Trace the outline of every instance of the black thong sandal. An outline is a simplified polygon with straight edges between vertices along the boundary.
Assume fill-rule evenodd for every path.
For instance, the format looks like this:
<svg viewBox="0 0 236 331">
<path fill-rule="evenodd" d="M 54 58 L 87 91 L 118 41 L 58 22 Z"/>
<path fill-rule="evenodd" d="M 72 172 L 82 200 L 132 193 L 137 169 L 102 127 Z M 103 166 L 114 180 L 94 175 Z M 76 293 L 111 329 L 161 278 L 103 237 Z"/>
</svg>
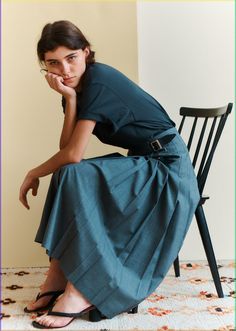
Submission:
<svg viewBox="0 0 236 331">
<path fill-rule="evenodd" d="M 52 297 L 48 303 L 48 304 L 42 307 L 39 307 L 35 309 L 31 310 L 27 309 L 27 307 L 24 308 L 24 312 L 29 313 L 38 312 L 49 309 L 54 303 L 59 296 L 64 293 L 64 290 L 59 290 L 61 291 L 50 291 L 40 294 L 42 293 L 38 293 L 37 297 L 36 298 L 35 302 L 39 300 L 41 298 L 47 296 L 52 296 Z"/>
<path fill-rule="evenodd" d="M 35 321 L 32 322 L 32 324 L 35 328 L 42 329 L 51 329 L 62 328 L 67 326 L 75 319 L 82 316 L 83 315 L 92 310 L 96 308 L 94 307 L 96 306 L 92 305 L 79 312 L 80 313 L 69 313 L 52 311 L 53 307 L 50 308 L 47 314 L 47 316 L 51 315 L 55 316 L 66 317 L 72 317 L 71 321 L 65 325 L 59 327 L 51 326 L 53 327 L 43 325 Z"/>
</svg>

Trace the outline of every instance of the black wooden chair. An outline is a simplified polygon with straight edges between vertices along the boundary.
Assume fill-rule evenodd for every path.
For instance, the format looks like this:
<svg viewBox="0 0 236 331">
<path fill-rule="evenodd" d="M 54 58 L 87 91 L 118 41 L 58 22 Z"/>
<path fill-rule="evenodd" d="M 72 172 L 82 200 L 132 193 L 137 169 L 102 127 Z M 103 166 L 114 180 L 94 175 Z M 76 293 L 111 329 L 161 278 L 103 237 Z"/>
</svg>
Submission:
<svg viewBox="0 0 236 331">
<path fill-rule="evenodd" d="M 205 251 L 218 295 L 220 298 L 224 297 L 214 252 L 203 208 L 203 205 L 209 197 L 202 195 L 203 191 L 209 171 L 215 150 L 218 143 L 228 116 L 232 110 L 233 104 L 229 102 L 228 106 L 217 108 L 193 108 L 181 107 L 179 115 L 183 116 L 178 132 L 181 134 L 186 117 L 194 118 L 187 145 L 189 152 L 195 137 L 197 136 L 197 142 L 192 163 L 196 173 L 196 165 L 198 165 L 197 178 L 201 198 L 199 204 L 196 209 L 195 214 L 200 233 Z M 106 318 L 97 309 L 89 311 L 89 321 L 96 322 Z M 179 261 L 178 255 L 174 262 L 175 277 L 180 276 Z M 138 312 L 138 305 L 128 312 L 133 314 Z M 198 135 L 197 124 L 202 121 L 203 123 L 200 129 L 200 133 Z"/>
<path fill-rule="evenodd" d="M 228 116 L 231 112 L 233 105 L 234 104 L 230 103 L 226 106 L 217 108 L 196 108 L 180 107 L 180 115 L 183 116 L 178 130 L 185 141 L 183 134 L 183 126 L 187 118 L 192 118 L 192 125 L 187 145 L 189 152 L 193 142 L 197 141 L 194 148 L 192 163 L 196 173 L 201 198 L 198 206 L 195 212 L 195 215 L 200 233 L 204 248 L 210 268 L 218 296 L 218 297 L 223 298 L 224 296 L 221 284 L 218 270 L 214 252 L 207 224 L 205 214 L 202 206 L 209 197 L 203 196 L 203 192 L 214 154 Z M 179 260 L 178 255 L 174 262 L 175 277 L 180 277 Z"/>
</svg>

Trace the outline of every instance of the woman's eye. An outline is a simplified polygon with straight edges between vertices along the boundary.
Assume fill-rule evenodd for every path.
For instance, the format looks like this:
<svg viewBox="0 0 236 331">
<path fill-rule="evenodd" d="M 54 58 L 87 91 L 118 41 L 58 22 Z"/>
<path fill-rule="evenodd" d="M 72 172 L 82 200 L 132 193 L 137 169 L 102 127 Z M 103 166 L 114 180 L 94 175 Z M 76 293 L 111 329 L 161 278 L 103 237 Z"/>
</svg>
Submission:
<svg viewBox="0 0 236 331">
<path fill-rule="evenodd" d="M 56 61 L 53 61 L 49 63 L 51 66 L 54 66 L 58 64 Z"/>
<path fill-rule="evenodd" d="M 73 61 L 78 57 L 76 55 L 72 56 L 67 59 L 71 62 Z"/>
</svg>

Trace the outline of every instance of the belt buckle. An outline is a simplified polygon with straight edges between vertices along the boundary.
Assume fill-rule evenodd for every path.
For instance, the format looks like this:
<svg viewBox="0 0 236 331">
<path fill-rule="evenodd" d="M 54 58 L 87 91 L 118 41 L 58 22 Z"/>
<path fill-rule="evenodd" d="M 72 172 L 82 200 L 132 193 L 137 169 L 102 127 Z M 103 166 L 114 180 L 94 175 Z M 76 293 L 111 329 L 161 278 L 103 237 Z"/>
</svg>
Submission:
<svg viewBox="0 0 236 331">
<path fill-rule="evenodd" d="M 157 150 L 162 149 L 162 146 L 158 139 L 155 140 L 150 143 L 152 148 L 153 148 L 154 151 L 159 151 Z"/>
</svg>

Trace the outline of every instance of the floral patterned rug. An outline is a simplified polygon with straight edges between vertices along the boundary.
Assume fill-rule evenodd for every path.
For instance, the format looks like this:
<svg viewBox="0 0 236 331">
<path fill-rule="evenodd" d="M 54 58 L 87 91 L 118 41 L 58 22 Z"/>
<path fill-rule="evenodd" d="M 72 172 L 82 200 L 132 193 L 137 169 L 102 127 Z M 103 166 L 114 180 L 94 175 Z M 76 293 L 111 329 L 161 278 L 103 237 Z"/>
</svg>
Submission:
<svg viewBox="0 0 236 331">
<path fill-rule="evenodd" d="M 217 262 L 225 297 L 220 299 L 218 298 L 208 265 L 206 261 L 198 261 L 190 262 L 184 261 L 180 262 L 180 277 L 176 278 L 174 274 L 174 269 L 171 267 L 166 277 L 156 291 L 140 304 L 138 314 L 121 314 L 109 320 L 105 320 L 95 323 L 89 322 L 86 316 L 82 319 L 76 319 L 63 330 L 98 330 L 103 331 L 126 330 L 138 331 L 139 330 L 158 330 L 162 331 L 181 330 L 193 331 L 198 330 L 229 331 L 235 330 L 234 312 L 235 284 L 234 272 L 235 266 L 234 262 L 226 260 Z M 35 330 L 31 324 L 32 320 L 38 315 L 24 313 L 23 309 L 36 295 L 40 291 L 39 287 L 44 281 L 47 268 L 29 268 L 15 269 L 2 269 L 1 324 L 1 330 L 9 331 L 18 330 Z"/>
</svg>

